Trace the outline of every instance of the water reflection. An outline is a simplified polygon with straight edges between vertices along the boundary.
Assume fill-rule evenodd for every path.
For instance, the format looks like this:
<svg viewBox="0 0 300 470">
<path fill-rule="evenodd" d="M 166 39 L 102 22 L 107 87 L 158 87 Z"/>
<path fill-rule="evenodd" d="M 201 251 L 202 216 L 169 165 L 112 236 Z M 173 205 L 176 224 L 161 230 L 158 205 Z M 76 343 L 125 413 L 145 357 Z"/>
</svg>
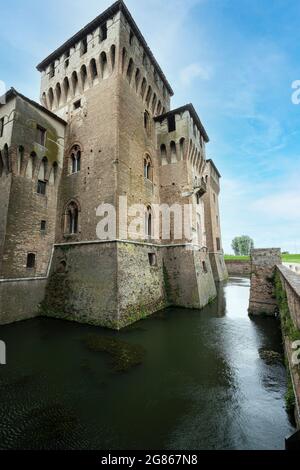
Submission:
<svg viewBox="0 0 300 470">
<path fill-rule="evenodd" d="M 269 365 L 259 355 L 260 348 L 281 352 L 281 337 L 276 319 L 248 318 L 249 279 L 237 277 L 218 287 L 218 299 L 203 310 L 168 309 L 119 333 L 114 333 L 97 328 L 48 319 L 38 319 L 0 328 L 0 338 L 6 341 L 9 353 L 8 365 L 0 371 L 0 448 L 82 449 L 283 449 L 285 436 L 293 431 L 285 410 L 284 396 L 286 387 L 285 370 L 281 362 Z M 110 339 L 103 344 L 120 345 L 112 353 L 122 354 L 141 345 L 145 352 L 141 365 L 130 368 L 125 374 L 112 371 L 111 353 L 88 349 L 85 343 L 92 334 Z"/>
</svg>

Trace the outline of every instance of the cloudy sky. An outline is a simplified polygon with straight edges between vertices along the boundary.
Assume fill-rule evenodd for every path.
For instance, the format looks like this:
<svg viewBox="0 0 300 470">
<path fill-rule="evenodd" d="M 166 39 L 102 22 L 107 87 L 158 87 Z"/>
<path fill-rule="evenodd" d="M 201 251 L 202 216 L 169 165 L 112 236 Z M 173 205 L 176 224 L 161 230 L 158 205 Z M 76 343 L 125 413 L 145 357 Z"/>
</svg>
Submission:
<svg viewBox="0 0 300 470">
<path fill-rule="evenodd" d="M 231 239 L 236 235 L 247 234 L 254 238 L 256 247 L 279 246 L 291 252 L 300 252 L 300 182 L 300 106 L 292 103 L 292 83 L 300 78 L 300 1 L 295 0 L 127 0 L 127 5 L 174 89 L 173 108 L 192 101 L 212 140 L 207 149 L 208 156 L 214 159 L 222 174 L 221 216 L 225 251 L 230 252 Z M 22 0 L 10 0 L 1 4 L 0 53 L 0 78 L 8 87 L 13 86 L 33 99 L 39 100 L 39 74 L 34 67 L 48 54 L 113 2 L 109 0 Z"/>
</svg>

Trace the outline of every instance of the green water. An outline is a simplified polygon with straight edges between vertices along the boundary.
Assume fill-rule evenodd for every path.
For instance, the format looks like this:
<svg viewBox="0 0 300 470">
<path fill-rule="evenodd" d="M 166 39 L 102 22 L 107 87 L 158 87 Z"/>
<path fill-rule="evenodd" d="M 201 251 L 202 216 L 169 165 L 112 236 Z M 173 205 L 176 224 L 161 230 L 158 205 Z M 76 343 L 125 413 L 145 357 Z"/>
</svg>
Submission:
<svg viewBox="0 0 300 470">
<path fill-rule="evenodd" d="M 178 309 L 168 309 L 119 333 L 57 320 L 40 318 L 0 328 L 0 339 L 5 341 L 7 346 L 7 366 L 0 366 L 0 449 L 257 449 L 284 449 L 284 438 L 294 431 L 285 409 L 286 373 L 280 362 L 269 365 L 258 356 L 260 347 L 281 352 L 281 340 L 278 322 L 274 319 L 249 319 L 247 312 L 249 293 L 249 278 L 233 278 L 219 290 L 218 300 L 201 311 Z M 125 372 L 116 372 L 112 356 L 104 352 L 90 350 L 87 341 L 91 336 L 112 337 L 130 345 L 141 345 L 142 364 L 130 368 Z"/>
</svg>

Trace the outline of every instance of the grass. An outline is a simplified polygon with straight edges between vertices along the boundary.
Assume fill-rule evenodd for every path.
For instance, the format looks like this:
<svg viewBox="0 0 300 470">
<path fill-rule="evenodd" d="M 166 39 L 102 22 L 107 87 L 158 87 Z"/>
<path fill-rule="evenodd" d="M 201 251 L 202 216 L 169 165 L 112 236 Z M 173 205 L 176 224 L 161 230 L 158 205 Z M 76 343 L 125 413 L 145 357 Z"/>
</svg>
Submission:
<svg viewBox="0 0 300 470">
<path fill-rule="evenodd" d="M 300 263 L 300 254 L 283 254 L 282 257 L 282 261 L 288 263 Z M 250 260 L 250 257 L 248 256 L 241 256 L 229 255 L 225 255 L 224 258 L 229 261 L 244 261 L 246 262 Z"/>
</svg>

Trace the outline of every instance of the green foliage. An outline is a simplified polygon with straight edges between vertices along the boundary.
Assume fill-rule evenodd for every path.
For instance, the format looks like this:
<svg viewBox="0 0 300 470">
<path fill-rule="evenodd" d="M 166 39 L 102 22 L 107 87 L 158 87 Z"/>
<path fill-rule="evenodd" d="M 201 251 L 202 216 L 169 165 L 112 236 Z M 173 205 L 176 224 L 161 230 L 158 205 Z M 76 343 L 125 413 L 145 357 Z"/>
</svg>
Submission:
<svg viewBox="0 0 300 470">
<path fill-rule="evenodd" d="M 249 256 L 250 252 L 254 247 L 254 243 L 252 239 L 248 236 L 244 235 L 243 236 L 235 237 L 232 242 L 232 248 L 236 256 Z"/>
<path fill-rule="evenodd" d="M 226 262 L 226 260 L 229 261 L 243 261 L 248 262 L 250 261 L 250 257 L 248 256 L 241 256 L 229 255 L 225 255 L 224 258 Z"/>
<path fill-rule="evenodd" d="M 282 261 L 285 262 L 296 263 L 300 263 L 300 254 L 289 254 L 283 253 L 282 256 Z"/>
<path fill-rule="evenodd" d="M 275 293 L 279 308 L 282 327 L 284 335 L 288 337 L 292 341 L 300 340 L 300 332 L 295 326 L 290 314 L 286 293 L 282 285 L 279 273 L 276 271 L 275 278 Z"/>
</svg>

